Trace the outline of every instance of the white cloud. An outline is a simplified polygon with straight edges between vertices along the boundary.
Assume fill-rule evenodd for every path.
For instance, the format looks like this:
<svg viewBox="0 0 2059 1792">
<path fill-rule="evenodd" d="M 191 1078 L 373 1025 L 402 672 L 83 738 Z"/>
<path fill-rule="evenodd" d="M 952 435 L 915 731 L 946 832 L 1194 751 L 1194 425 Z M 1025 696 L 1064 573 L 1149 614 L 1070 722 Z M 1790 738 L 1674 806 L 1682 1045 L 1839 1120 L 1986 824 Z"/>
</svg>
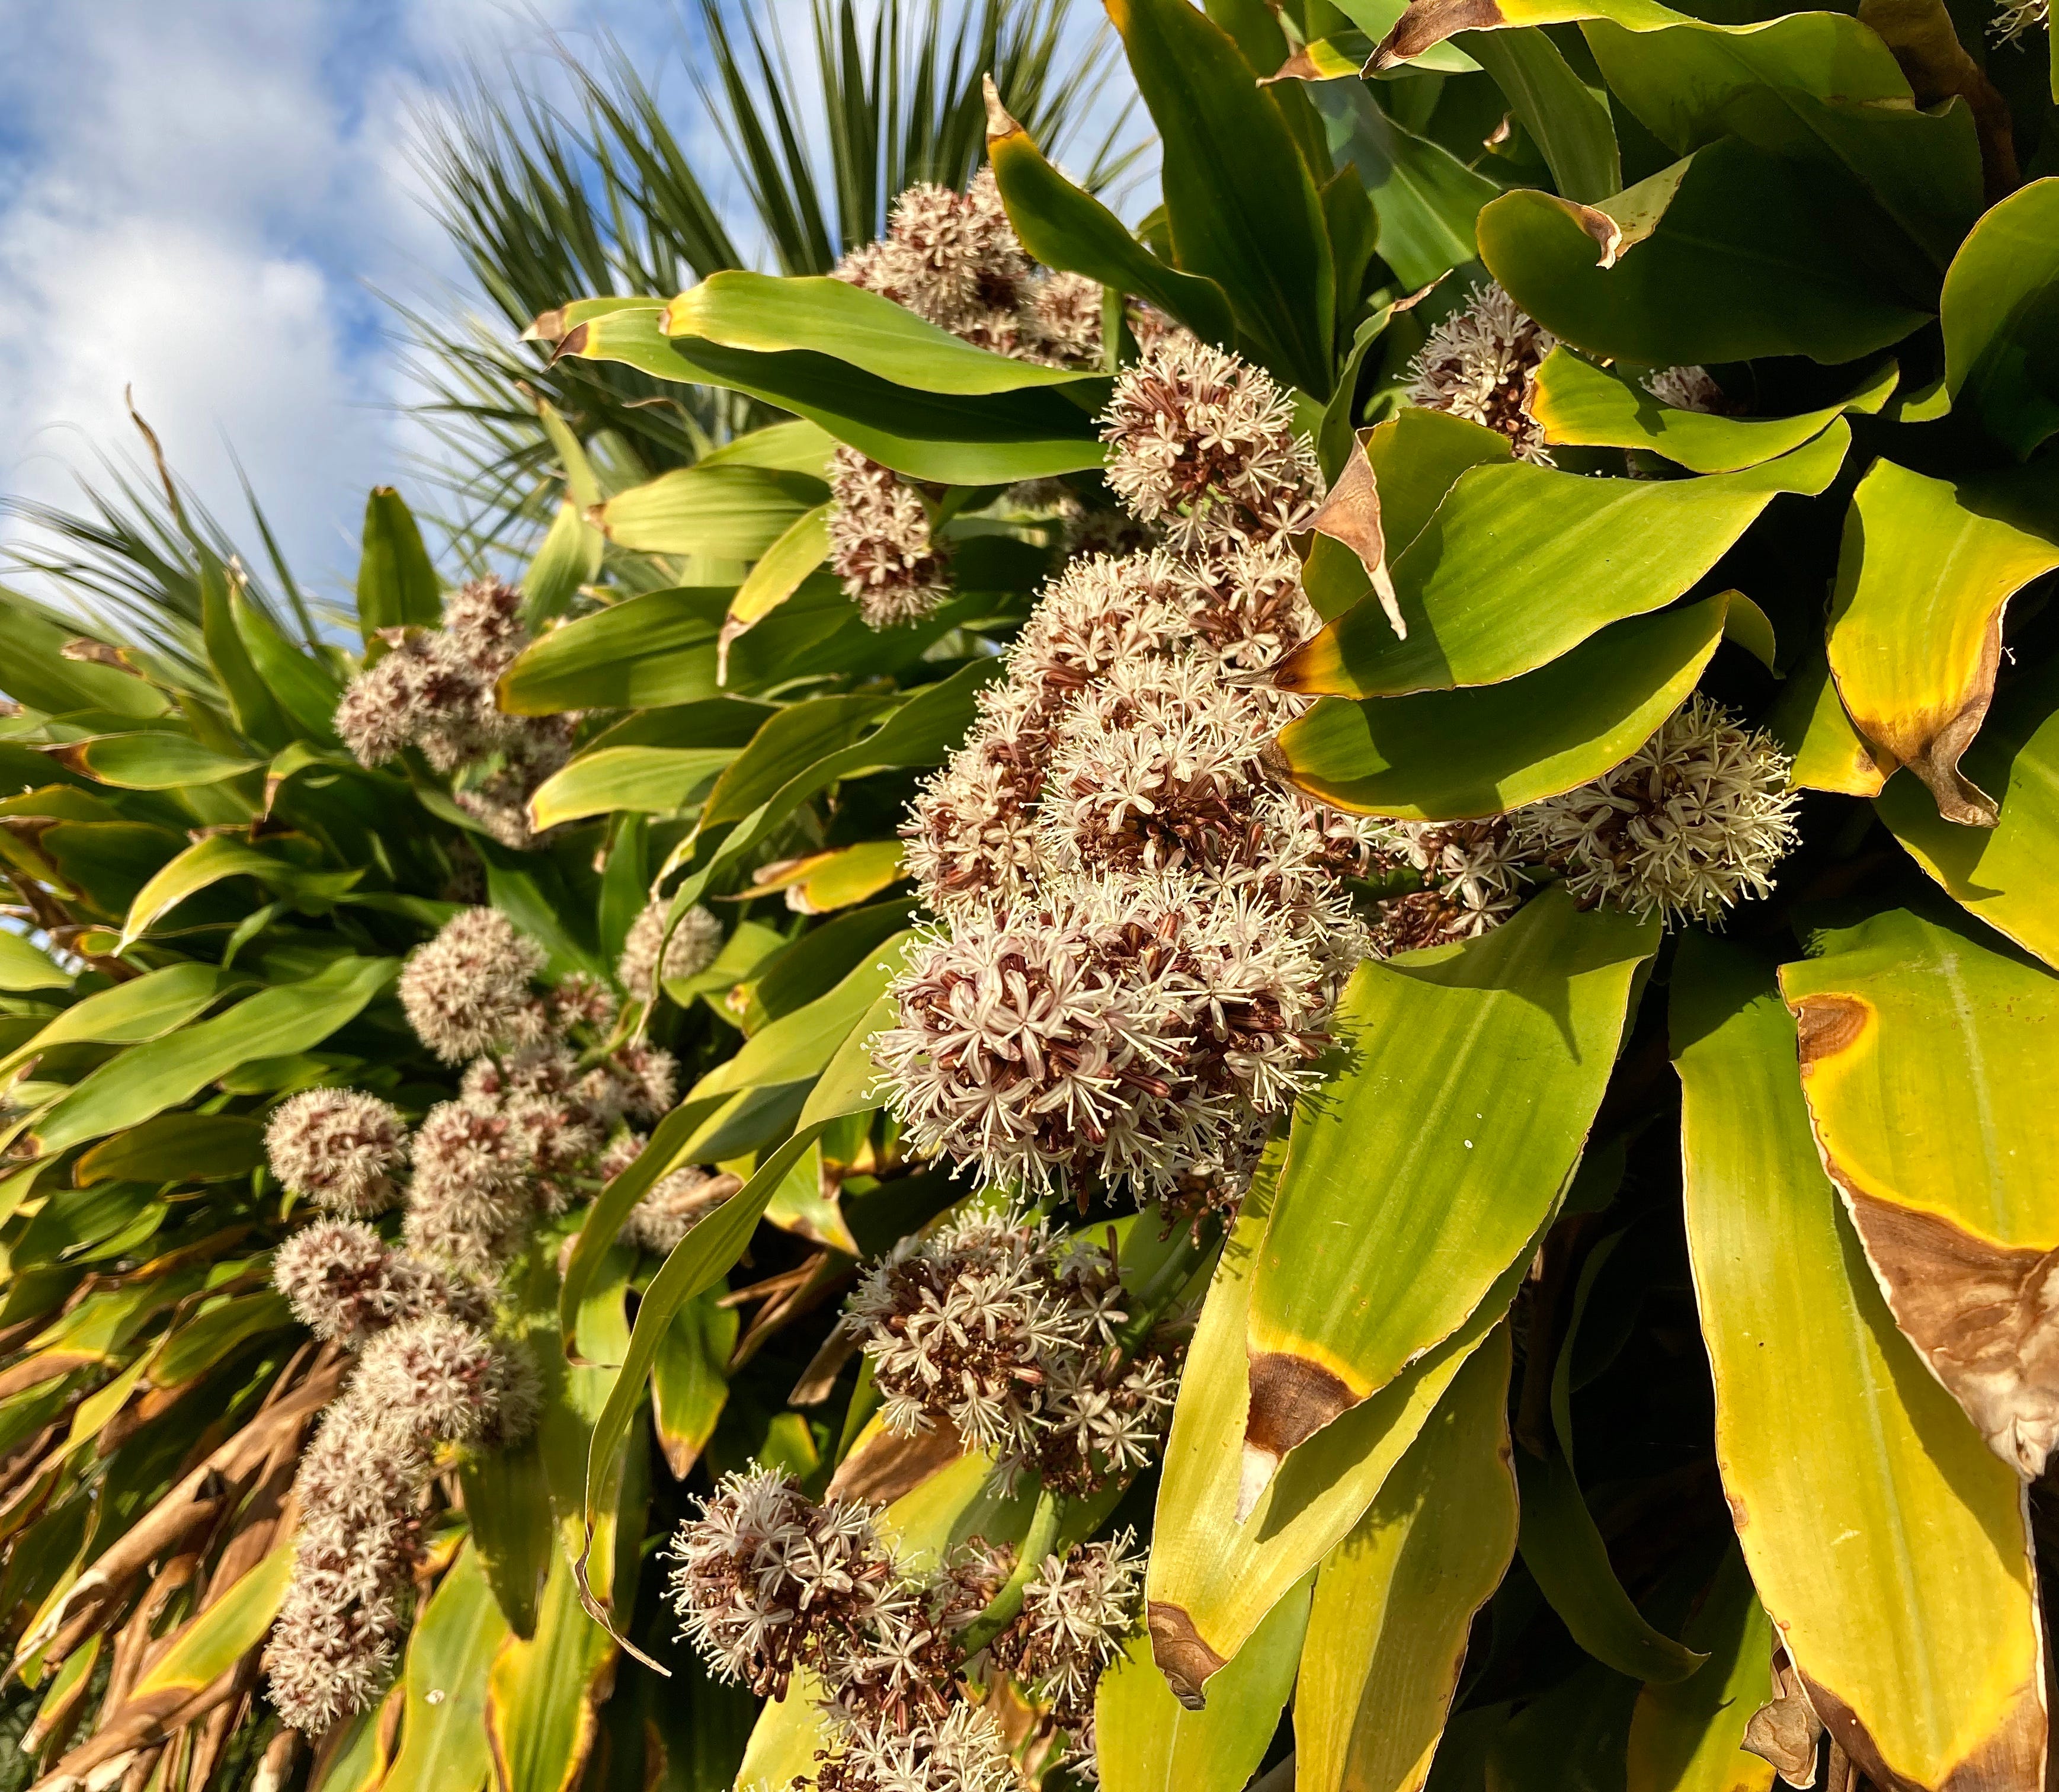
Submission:
<svg viewBox="0 0 2059 1792">
<path fill-rule="evenodd" d="M 399 411 L 408 387 L 377 292 L 445 304 L 460 268 L 431 221 L 407 146 L 416 117 L 453 90 L 465 62 L 512 58 L 513 78 L 551 92 L 564 89 L 552 34 L 575 56 L 589 52 L 599 30 L 618 32 L 680 117 L 683 134 L 718 193 L 733 197 L 718 137 L 694 113 L 681 12 L 644 0 L 0 0 L 0 495 L 64 501 L 99 448 L 129 454 L 137 444 L 122 404 L 127 384 L 178 469 L 237 536 L 248 538 L 235 463 L 240 458 L 303 582 L 337 593 L 355 571 L 356 528 L 366 488 L 405 476 L 430 438 Z M 774 0 L 759 19 L 786 31 L 796 75 L 813 82 L 814 45 L 804 0 Z M 22 526 L 0 517 L 0 544 Z"/>
</svg>

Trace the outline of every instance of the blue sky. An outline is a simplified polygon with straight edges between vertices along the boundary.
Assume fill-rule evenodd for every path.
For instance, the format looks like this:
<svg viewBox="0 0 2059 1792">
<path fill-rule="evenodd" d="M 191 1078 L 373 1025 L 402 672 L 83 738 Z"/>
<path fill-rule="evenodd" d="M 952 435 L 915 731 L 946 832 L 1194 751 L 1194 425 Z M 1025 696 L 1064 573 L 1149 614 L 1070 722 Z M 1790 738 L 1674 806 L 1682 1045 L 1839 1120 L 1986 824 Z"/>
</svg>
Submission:
<svg viewBox="0 0 2059 1792">
<path fill-rule="evenodd" d="M 62 500 L 99 444 L 128 453 L 135 440 L 122 405 L 127 383 L 178 470 L 237 536 L 248 540 L 232 454 L 241 459 L 303 580 L 336 592 L 352 573 L 364 492 L 373 483 L 422 484 L 408 464 L 431 445 L 402 411 L 409 393 L 378 292 L 439 309 L 461 301 L 455 262 L 427 216 L 408 146 L 420 119 L 452 93 L 467 61 L 510 58 L 521 80 L 548 88 L 554 81 L 553 41 L 575 54 L 602 30 L 619 38 L 679 103 L 682 127 L 703 138 L 702 166 L 720 165 L 714 140 L 696 131 L 684 59 L 692 43 L 670 0 L 0 0 L 0 494 Z M 807 30 L 807 0 L 752 0 L 763 17 Z"/>
</svg>

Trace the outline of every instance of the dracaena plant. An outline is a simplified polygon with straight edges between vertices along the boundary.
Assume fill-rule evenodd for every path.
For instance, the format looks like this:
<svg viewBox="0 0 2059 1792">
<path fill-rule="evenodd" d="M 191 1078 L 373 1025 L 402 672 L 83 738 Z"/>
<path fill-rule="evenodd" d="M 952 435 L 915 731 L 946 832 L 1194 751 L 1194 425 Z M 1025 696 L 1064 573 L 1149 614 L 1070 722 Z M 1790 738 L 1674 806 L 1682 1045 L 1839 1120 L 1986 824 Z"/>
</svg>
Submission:
<svg viewBox="0 0 2059 1792">
<path fill-rule="evenodd" d="M 1064 1431 L 1071 1373 L 977 1331 L 988 1265 L 885 1305 L 868 1283 L 811 1392 L 839 1351 L 863 1348 L 828 1504 L 790 1534 L 896 1539 L 810 1638 L 716 1640 L 695 1565 L 744 1627 L 755 1594 L 736 1577 L 742 1503 L 762 1483 L 724 1484 L 679 1542 L 682 1611 L 718 1671 L 768 1695 L 739 1782 L 933 1785 L 1094 1766 L 1104 1785 L 2033 1786 L 2045 1774 L 2043 1479 L 2058 1391 L 2040 1290 L 2058 1239 L 2048 1105 L 2059 948 L 2045 892 L 2055 842 L 2049 798 L 2058 686 L 2046 584 L 2059 564 L 2058 394 L 2038 345 L 2058 274 L 2043 26 L 2020 10 L 1989 22 L 1941 6 L 1719 21 L 1659 7 L 1110 0 L 1163 151 L 1163 206 L 1134 232 L 1065 177 L 996 99 L 988 149 L 1005 234 L 985 190 L 912 193 L 835 279 L 716 276 L 669 300 L 590 299 L 544 321 L 560 355 L 747 394 L 841 444 L 828 502 L 741 580 L 725 628 L 739 648 L 823 567 L 887 640 L 965 604 L 974 548 L 1049 520 L 1065 563 L 994 665 L 970 728 L 901 824 L 924 927 L 874 984 L 878 1003 L 723 1212 L 687 1234 L 652 1283 L 588 1466 L 604 1500 L 638 1387 L 679 1303 L 712 1285 L 822 1139 L 883 1103 L 902 1149 L 962 1174 L 1010 1227 L 1119 1228 L 1125 1320 L 1161 1332 L 1197 1297 L 1163 1442 L 1110 1502 L 1032 1462 L 1013 1413 Z M 1026 1605 L 978 1547 L 1061 1584 L 1054 1538 L 1135 1525 L 1147 1553 L 1141 1612 L 1098 1671 L 1091 1743 L 997 1644 Z M 766 853 L 762 821 L 743 812 L 675 856 L 664 882 L 680 919 Z M 921 1611 L 937 1653 L 894 1698 L 874 1610 Z M 1063 340 L 1030 326 L 1041 301 L 1081 321 Z"/>
</svg>

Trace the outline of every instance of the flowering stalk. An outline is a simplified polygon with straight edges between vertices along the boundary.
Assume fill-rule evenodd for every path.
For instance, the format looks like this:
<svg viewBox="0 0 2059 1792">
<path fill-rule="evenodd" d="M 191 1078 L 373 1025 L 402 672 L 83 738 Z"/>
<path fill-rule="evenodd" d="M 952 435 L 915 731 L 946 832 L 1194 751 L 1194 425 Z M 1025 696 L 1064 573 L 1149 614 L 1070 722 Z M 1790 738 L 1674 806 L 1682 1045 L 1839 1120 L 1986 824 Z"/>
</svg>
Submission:
<svg viewBox="0 0 2059 1792">
<path fill-rule="evenodd" d="M 960 1634 L 958 1644 L 967 1659 L 979 1655 L 1014 1621 L 1022 1609 L 1028 1587 L 1037 1575 L 1056 1539 L 1066 1503 L 1064 1495 L 1048 1485 L 1040 1487 L 1015 1567 L 987 1604 Z"/>
</svg>

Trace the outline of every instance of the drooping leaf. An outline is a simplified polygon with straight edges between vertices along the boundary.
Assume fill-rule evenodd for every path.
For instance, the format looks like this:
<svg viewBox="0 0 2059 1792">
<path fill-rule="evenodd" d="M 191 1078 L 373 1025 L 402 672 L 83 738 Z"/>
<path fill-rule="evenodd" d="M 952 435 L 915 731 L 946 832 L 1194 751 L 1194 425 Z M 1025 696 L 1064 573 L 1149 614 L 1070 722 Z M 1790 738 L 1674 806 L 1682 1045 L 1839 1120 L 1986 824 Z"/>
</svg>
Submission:
<svg viewBox="0 0 2059 1792">
<path fill-rule="evenodd" d="M 1577 356 L 1562 346 L 1553 350 L 1537 371 L 1527 406 L 1550 444 L 1646 448 L 1699 474 L 1723 473 L 1758 466 L 1815 439 L 1841 414 L 1878 415 L 1897 388 L 1898 370 L 1891 361 L 1866 378 L 1850 396 L 1833 405 L 1783 418 L 1736 417 L 1687 410 L 1663 404 L 1631 378 Z"/>
<path fill-rule="evenodd" d="M 1476 227 L 1481 259 L 1520 307 L 1562 339 L 1589 352 L 1655 365 L 1722 362 L 1789 353 L 1839 364 L 1890 346 L 1925 321 L 1935 294 L 1913 250 L 1883 265 L 1881 238 L 1865 230 L 1859 194 L 1838 177 L 1723 137 L 1595 208 L 1526 189 L 1508 193 L 1483 209 Z"/>
<path fill-rule="evenodd" d="M 1353 168 L 1374 205 L 1376 250 L 1407 288 L 1420 287 L 1476 257 L 1475 225 L 1481 209 L 1500 189 L 1442 146 L 1405 129 L 1388 114 L 1364 83 L 1355 81 L 1324 82 L 1312 90 L 1339 166 Z"/>
<path fill-rule="evenodd" d="M 61 1044 L 86 1042 L 133 1044 L 153 1039 L 185 1025 L 224 994 L 250 982 L 211 965 L 185 961 L 150 971 L 131 981 L 97 991 L 59 1013 L 0 1061 L 1 1073 L 30 1057 Z"/>
<path fill-rule="evenodd" d="M 1177 1698 L 1152 1660 L 1148 1638 L 1139 1635 L 1101 1678 L 1095 1699 L 1096 1750 L 1101 1782 L 1108 1792 L 1161 1792 L 1176 1786 L 1187 1792 L 1242 1792 L 1261 1762 L 1293 1685 L 1309 1614 L 1312 1577 L 1304 1577 L 1273 1606 L 1233 1662 L 1217 1675 L 1206 1708 L 1193 1708 Z"/>
<path fill-rule="evenodd" d="M 522 651 L 500 678 L 496 699 L 501 707 L 516 715 L 550 715 L 572 708 L 647 708 L 695 702 L 716 695 L 716 643 L 730 594 L 715 588 L 673 587 L 641 594 L 548 631 Z"/>
<path fill-rule="evenodd" d="M 1373 67 L 1384 68 L 1458 31 L 1579 21 L 1608 88 L 1663 142 L 1683 156 L 1729 135 L 1770 154 L 1807 162 L 1848 185 L 1860 229 L 1874 236 L 1886 225 L 1940 271 L 1981 208 L 1982 163 L 1973 118 L 1964 106 L 1918 110 L 1904 69 L 1880 37 L 1850 15 L 1810 12 L 1738 26 L 1711 23 L 1647 0 L 1415 0 L 1376 54 Z"/>
<path fill-rule="evenodd" d="M 1958 249 L 1945 276 L 1941 307 L 1945 352 L 1945 390 L 1957 406 L 1972 411 L 1988 430 L 2023 459 L 2059 428 L 2059 369 L 2049 347 L 2059 316 L 2059 177 L 2046 177 L 2012 193 L 1980 218 Z"/>
<path fill-rule="evenodd" d="M 1995 1785 L 2034 1788 L 2041 1774 L 2045 1718 L 2038 1690 L 2035 1603 L 2016 1475 L 1990 1454 L 1896 1328 L 1816 1153 L 1796 1073 L 1796 1035 L 1766 968 L 1738 947 L 1696 934 L 1687 938 L 1672 973 L 1671 1047 L 1684 1089 L 1683 1145 L 1687 1240 L 1715 1392 L 1717 1458 L 1751 1578 L 1806 1685 L 1810 1702 L 1850 1754 L 1877 1783 L 1945 1784 L 1970 1758 Z"/>
<path fill-rule="evenodd" d="M 1993 830 L 1968 829 L 1943 820 L 1927 790 L 1912 775 L 1896 776 L 1879 790 L 1876 804 L 1882 819 L 1924 869 L 1970 912 L 2019 945 L 2059 969 L 2059 908 L 2051 894 L 2059 886 L 2059 676 L 2049 664 L 2002 695 L 1961 763 L 1973 783 L 1997 794 L 2000 817 Z"/>
<path fill-rule="evenodd" d="M 1039 387 L 1085 384 L 1096 397 L 1105 391 L 1105 376 L 999 354 L 964 341 L 891 301 L 847 281 L 825 277 L 779 278 L 739 269 L 717 273 L 680 294 L 660 314 L 660 326 L 669 336 L 703 339 L 724 347 L 767 352 L 804 349 L 830 354 L 897 386 L 942 394 L 980 396 Z"/>
<path fill-rule="evenodd" d="M 1499 1583 L 1515 1548 L 1517 1509 L 1506 1417 L 1511 1352 L 1505 1329 L 1499 1328 L 1468 1360 L 1352 1532 L 1328 1555 L 1317 1576 L 1294 1701 L 1296 1792 L 1417 1792 L 1428 1774 L 1458 1681 L 1475 1613 Z"/>
<path fill-rule="evenodd" d="M 2059 1212 L 2050 1196 L 2059 1114 L 2043 1093 L 2059 1070 L 2059 974 L 1976 936 L 1977 925 L 1961 918 L 1957 926 L 1897 909 L 1818 937 L 1818 956 L 1782 966 L 1780 987 L 1798 1023 L 1802 1085 L 1823 1163 L 1840 1189 L 1898 1323 L 2001 1457 L 2034 1476 L 2059 1439 L 2059 1325 L 2031 1304 L 2059 1248 Z"/>
<path fill-rule="evenodd" d="M 1113 213 L 1053 168 L 1020 124 L 1004 113 L 996 117 L 990 106 L 988 153 L 1011 223 L 1028 253 L 1053 269 L 1080 273 L 1122 292 L 1148 301 L 1213 344 L 1229 347 L 1235 335 L 1228 301 L 1215 281 L 1166 265 L 1140 243 Z"/>
<path fill-rule="evenodd" d="M 540 830 L 590 816 L 621 811 L 666 815 L 679 814 L 701 802 L 738 755 L 731 747 L 676 748 L 618 745 L 583 754 L 539 786 L 529 801 L 532 825 Z"/>
<path fill-rule="evenodd" d="M 1464 472 L 1392 569 L 1406 637 L 1399 636 L 1378 603 L 1363 602 L 1287 655 L 1272 675 L 1280 687 L 1305 695 L 1392 695 L 1500 683 L 1547 664 L 1610 624 L 1659 608 L 1694 586 L 1780 492 L 1821 493 L 1836 476 L 1850 444 L 1849 428 L 1838 419 L 1816 440 L 1787 456 L 1738 473 L 1665 481 L 1587 477 L 1527 464 L 1480 466 Z"/>
<path fill-rule="evenodd" d="M 1841 700 L 1862 733 L 1929 786 L 1945 819 L 1973 827 L 1994 825 L 1994 800 L 1959 772 L 1957 762 L 1985 718 L 2000 661 L 2004 612 L 2010 597 L 2031 579 L 2059 566 L 2059 545 L 1999 516 L 1981 482 L 1931 479 L 1882 458 L 1860 482 L 1847 516 L 1832 603 L 1828 653 Z"/>
<path fill-rule="evenodd" d="M 1772 1628 L 1738 1551 L 1727 1552 L 1705 1599 L 1683 1631 L 1682 1642 L 1710 1655 L 1703 1669 L 1684 1681 L 1649 1685 L 1641 1692 L 1631 1719 L 1626 1766 L 1626 1792 L 1772 1792 L 1773 1765 L 1742 1748 L 1746 1725 L 1773 1696 L 1770 1670 Z"/>
<path fill-rule="evenodd" d="M 695 466 L 673 470 L 650 482 L 618 492 L 597 508 L 594 519 L 605 536 L 619 549 L 731 561 L 754 561 L 824 496 L 822 483 L 806 475 L 779 472 L 742 465 Z"/>
<path fill-rule="evenodd" d="M 1280 732 L 1276 744 L 1281 772 L 1303 790 L 1346 810 L 1408 819 L 1448 819 L 1496 814 L 1595 779 L 1630 755 L 1690 694 L 1722 635 L 1728 603 L 1726 593 L 1683 608 L 1615 623 L 1539 670 L 1489 687 L 1361 701 L 1328 697 Z"/>
<path fill-rule="evenodd" d="M 21 934 L 10 930 L 0 929 L 0 988 L 15 993 L 69 987 L 73 978 Z"/>
<path fill-rule="evenodd" d="M 1797 788 L 1829 790 L 1858 796 L 1874 796 L 1880 791 L 1886 775 L 1882 754 L 1858 731 L 1842 703 L 1825 652 L 1818 646 L 1789 673 L 1768 721 L 1769 730 L 1793 757 L 1790 782 Z"/>
<path fill-rule="evenodd" d="M 330 906 L 361 879 L 360 870 L 314 871 L 297 866 L 229 834 L 206 836 L 170 860 L 149 878 L 133 899 L 122 927 L 121 948 L 142 935 L 159 919 L 194 894 L 232 876 L 251 876 L 272 890 L 313 909 Z"/>
<path fill-rule="evenodd" d="M 659 327 L 659 308 L 619 311 L 573 328 L 558 344 L 559 354 L 624 363 L 661 379 L 731 388 L 794 412 L 874 460 L 914 479 L 971 485 L 1009 483 L 1099 468 L 1105 456 L 1089 412 L 1057 390 L 1033 388 L 973 397 L 926 393 L 894 384 L 829 356 L 799 349 L 775 353 L 731 348 L 698 338 L 667 339 Z"/>
<path fill-rule="evenodd" d="M 1596 205 L 1623 187 L 1619 149 L 1606 93 L 1590 87 L 1575 74 L 1559 50 L 1539 28 L 1516 28 L 1467 33 L 1463 47 L 1491 76 L 1550 166 L 1557 192 L 1569 200 Z"/>
<path fill-rule="evenodd" d="M 1605 910 L 1582 914 L 1560 890 L 1545 891 L 1502 926 L 1456 950 L 1360 966 L 1332 1021 L 1348 1065 L 1296 1113 L 1285 1166 L 1253 1280 L 1248 1329 L 1251 1396 L 1245 1451 L 1253 1491 L 1295 1450 L 1463 1325 L 1544 1221 L 1574 1169 L 1615 1059 L 1633 978 L 1657 947 L 1656 928 Z M 1383 1192 L 1368 1209 L 1365 1190 Z"/>
</svg>

